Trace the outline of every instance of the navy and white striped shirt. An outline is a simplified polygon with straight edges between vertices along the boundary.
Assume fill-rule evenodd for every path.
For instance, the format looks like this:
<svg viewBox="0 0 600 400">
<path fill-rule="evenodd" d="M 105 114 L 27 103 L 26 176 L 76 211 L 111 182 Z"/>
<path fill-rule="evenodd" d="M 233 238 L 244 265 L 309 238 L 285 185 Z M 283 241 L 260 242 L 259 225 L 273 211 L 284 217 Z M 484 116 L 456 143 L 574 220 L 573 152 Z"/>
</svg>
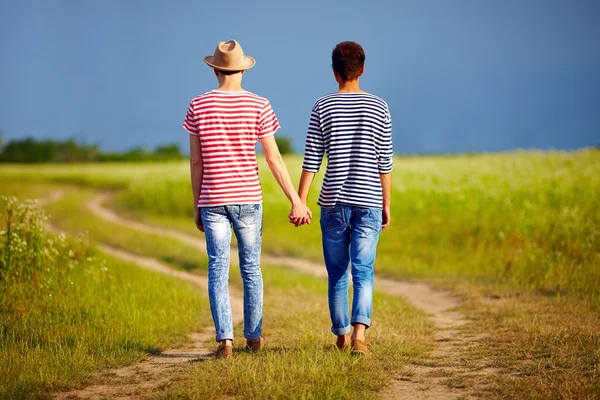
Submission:
<svg viewBox="0 0 600 400">
<path fill-rule="evenodd" d="M 382 209 L 382 191 L 379 174 L 387 174 L 392 171 L 393 155 L 391 125 L 391 116 L 386 102 L 379 97 L 366 93 L 338 93 L 327 95 L 319 99 L 313 106 L 306 140 L 303 169 L 310 172 L 318 172 L 324 155 L 327 154 L 327 167 L 318 203 L 321 207 L 332 207 L 337 204 L 342 204 Z"/>
</svg>

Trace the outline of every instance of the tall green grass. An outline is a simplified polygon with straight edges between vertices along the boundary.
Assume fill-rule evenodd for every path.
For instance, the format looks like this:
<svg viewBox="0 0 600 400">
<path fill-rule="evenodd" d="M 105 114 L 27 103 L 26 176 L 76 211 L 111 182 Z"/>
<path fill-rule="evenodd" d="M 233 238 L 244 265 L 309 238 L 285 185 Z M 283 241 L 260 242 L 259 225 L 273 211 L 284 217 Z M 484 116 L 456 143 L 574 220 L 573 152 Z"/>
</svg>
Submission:
<svg viewBox="0 0 600 400">
<path fill-rule="evenodd" d="M 393 176 L 392 226 L 381 235 L 377 264 L 380 273 L 396 277 L 412 277 L 434 279 L 452 278 L 507 283 L 516 287 L 597 299 L 600 292 L 600 183 L 600 150 L 586 150 L 577 152 L 524 152 L 500 154 L 461 156 L 396 158 Z M 267 251 L 321 260 L 321 250 L 317 200 L 322 174 L 318 176 L 311 192 L 311 205 L 316 218 L 311 226 L 296 230 L 286 223 L 289 205 L 269 172 L 261 164 L 261 175 L 265 200 L 264 247 Z M 191 218 L 188 176 L 166 176 L 160 182 L 137 181 L 121 194 L 117 205 L 125 210 Z M 301 157 L 288 157 L 286 161 L 296 180 L 301 166 Z"/>
<path fill-rule="evenodd" d="M 182 340 L 187 331 L 207 325 L 206 302 L 194 289 L 178 281 L 118 260 L 98 254 L 81 239 L 67 239 L 64 235 L 48 236 L 43 227 L 46 216 L 33 202 L 20 202 L 12 197 L 3 199 L 0 217 L 5 226 L 0 235 L 0 398 L 48 397 L 51 391 L 64 389 L 84 383 L 90 374 L 103 368 L 130 363 L 171 343 Z"/>
<path fill-rule="evenodd" d="M 244 340 L 237 340 L 236 356 L 231 364 L 226 364 L 217 360 L 206 361 L 180 374 L 183 382 L 168 390 L 164 396 L 202 397 L 219 397 L 225 390 L 228 394 L 256 398 L 304 397 L 365 398 L 374 396 L 376 391 L 390 382 L 392 376 L 383 372 L 398 372 L 411 361 L 425 359 L 433 330 L 425 315 L 409 306 L 402 299 L 376 294 L 375 306 L 380 314 L 376 325 L 368 335 L 374 351 L 385 356 L 372 361 L 361 362 L 345 354 L 329 349 L 336 337 L 329 332 L 326 294 L 327 284 L 323 280 L 281 268 L 265 266 L 263 271 L 265 282 L 265 313 L 264 328 L 269 344 L 268 349 L 257 355 L 239 350 Z M 100 240 L 107 240 L 95 227 L 99 221 L 92 220 L 83 206 L 90 193 L 86 190 L 69 190 L 67 197 L 54 204 L 52 222 L 67 225 L 74 231 L 92 225 L 91 237 Z M 61 374 L 76 382 L 84 382 L 87 374 L 78 374 L 79 369 L 93 368 L 83 364 L 83 357 L 90 354 L 71 350 L 65 355 L 57 358 L 56 364 L 51 358 L 38 358 L 32 369 Z M 111 338 L 101 343 L 91 335 L 67 332 L 67 344 L 60 343 L 62 350 L 72 344 L 88 347 L 98 345 L 99 356 L 89 362 L 98 368 L 111 366 L 111 352 L 120 336 L 113 331 L 105 331 Z M 24 374 L 20 386 L 7 394 L 19 396 L 39 394 L 44 390 L 59 390 L 73 384 L 61 381 L 61 376 L 45 375 L 46 382 L 39 382 L 30 374 Z M 128 340 L 128 345 L 137 344 L 141 351 L 155 351 L 156 346 L 141 344 L 140 331 L 135 331 Z M 32 320 L 28 326 L 42 334 L 50 328 L 39 320 Z M 130 251 L 138 248 L 139 241 L 127 239 L 119 234 L 124 248 Z M 15 356 L 22 363 L 25 355 L 31 358 L 31 353 L 17 346 Z M 105 267 L 111 271 L 120 267 L 114 259 L 100 266 L 100 274 Z M 106 328 L 104 321 L 89 319 L 89 325 L 101 324 L 97 329 Z M 173 318 L 181 318 L 181 309 L 171 309 Z M 235 327 L 237 337 L 243 337 L 241 324 Z M 67 297 L 61 297 L 60 302 L 71 302 Z M 58 367 L 57 362 L 66 364 L 68 371 L 62 366 Z M 290 378 L 281 382 L 282 373 Z M 77 325 L 83 321 L 71 317 Z M 141 273 L 136 279 L 147 279 Z M 170 307 L 168 303 L 160 302 L 161 306 Z M 131 291 L 144 289 L 134 286 Z M 14 315 L 14 310 L 8 310 L 7 314 Z M 312 298 L 310 302 L 303 301 L 308 297 Z M 60 339 L 48 339 L 59 343 Z M 104 222 L 108 227 L 115 224 Z M 40 254 L 40 249 L 36 249 L 35 254 Z M 204 314 L 209 310 L 205 305 Z M 68 216 L 67 209 L 73 214 Z"/>
<path fill-rule="evenodd" d="M 376 267 L 378 274 L 450 282 L 467 282 L 464 292 L 472 295 L 465 310 L 473 320 L 470 330 L 490 335 L 481 348 L 466 352 L 466 364 L 483 364 L 504 370 L 484 397 L 583 397 L 597 393 L 597 318 L 579 298 L 599 302 L 600 260 L 600 150 L 585 150 L 576 152 L 527 152 L 458 156 L 395 158 L 392 226 L 382 234 Z M 368 397 L 390 380 L 386 371 L 402 371 L 402 366 L 419 359 L 426 350 L 432 327 L 398 300 L 377 294 L 375 324 L 368 336 L 374 351 L 383 357 L 374 361 L 348 359 L 341 353 L 323 353 L 323 345 L 332 341 L 327 320 L 324 282 L 266 266 L 265 271 L 265 333 L 269 341 L 268 350 L 253 356 L 238 348 L 232 363 L 213 361 L 195 364 L 190 375 L 166 394 L 168 398 L 196 398 L 226 396 L 267 397 Z M 0 168 L 0 179 L 60 181 L 121 190 L 112 204 L 124 213 L 194 232 L 187 162 L 150 165 L 88 165 L 84 168 L 52 165 L 38 174 L 39 167 L 10 166 Z M 265 200 L 264 247 L 268 251 L 321 260 L 318 208 L 315 204 L 322 174 L 318 175 L 310 196 L 315 218 L 311 226 L 296 229 L 287 223 L 288 203 L 262 161 L 260 167 Z M 70 195 L 54 209 L 66 227 L 100 223 L 89 218 L 81 206 L 83 197 Z M 479 286 L 468 281 L 507 285 L 518 289 L 520 295 L 482 300 Z M 150 251 L 130 234 L 123 236 L 123 247 L 143 253 Z M 296 182 L 300 171 L 301 157 L 285 158 Z M 109 224 L 96 232 L 98 240 L 106 240 Z M 557 296 L 540 297 L 524 288 Z M 10 369 L 0 367 L 0 375 Z"/>
<path fill-rule="evenodd" d="M 410 278 L 472 280 L 504 284 L 551 293 L 598 299 L 600 292 L 600 203 L 597 199 L 600 188 L 600 150 L 588 149 L 575 152 L 527 152 L 429 157 L 396 157 L 393 175 L 392 226 L 381 235 L 376 268 L 379 273 L 395 277 Z M 114 203 L 125 212 L 193 230 L 192 224 L 180 222 L 190 219 L 193 211 L 187 163 L 160 165 L 101 165 L 78 168 L 51 166 L 44 173 L 44 179 L 68 181 L 100 186 L 124 188 Z M 317 176 L 311 192 L 310 204 L 316 216 L 311 226 L 296 229 L 287 223 L 288 204 L 264 162 L 260 159 L 260 172 L 264 193 L 264 249 L 274 253 L 289 254 L 317 260 L 321 259 L 317 199 L 322 173 Z M 0 175 L 33 179 L 35 171 L 25 167 L 11 166 L 0 169 Z M 298 179 L 302 161 L 301 156 L 290 156 L 285 159 L 294 181 Z"/>
</svg>

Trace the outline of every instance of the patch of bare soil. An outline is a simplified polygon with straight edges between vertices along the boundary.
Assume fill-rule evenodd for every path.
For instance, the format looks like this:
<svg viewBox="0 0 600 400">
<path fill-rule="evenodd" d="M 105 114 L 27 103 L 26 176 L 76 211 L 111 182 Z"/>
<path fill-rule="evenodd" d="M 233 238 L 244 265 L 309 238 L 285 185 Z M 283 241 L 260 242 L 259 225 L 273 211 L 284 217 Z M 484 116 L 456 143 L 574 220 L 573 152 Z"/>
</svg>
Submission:
<svg viewBox="0 0 600 400">
<path fill-rule="evenodd" d="M 382 391 L 381 398 L 386 399 L 430 399 L 434 400 L 451 399 L 465 399 L 474 398 L 470 394 L 472 385 L 476 385 L 478 380 L 485 376 L 499 373 L 495 370 L 465 358 L 466 350 L 472 346 L 478 346 L 485 336 L 478 336 L 466 334 L 460 329 L 467 321 L 464 315 L 455 309 L 460 305 L 460 301 L 456 298 L 443 291 L 435 290 L 426 284 L 394 281 L 384 279 L 377 282 L 379 289 L 389 294 L 401 296 L 405 298 L 418 308 L 426 312 L 436 328 L 435 347 L 429 362 L 423 365 L 412 365 L 404 376 L 397 377 L 390 386 Z"/>
</svg>

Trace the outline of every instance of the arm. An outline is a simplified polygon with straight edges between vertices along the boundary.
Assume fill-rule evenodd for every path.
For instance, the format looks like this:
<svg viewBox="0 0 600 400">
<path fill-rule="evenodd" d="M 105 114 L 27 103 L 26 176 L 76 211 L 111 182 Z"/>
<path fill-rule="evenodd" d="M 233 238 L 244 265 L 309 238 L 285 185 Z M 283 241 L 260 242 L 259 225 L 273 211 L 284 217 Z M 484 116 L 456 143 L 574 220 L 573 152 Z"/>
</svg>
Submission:
<svg viewBox="0 0 600 400">
<path fill-rule="evenodd" d="M 385 127 L 383 134 L 383 140 L 381 146 L 378 150 L 379 154 L 378 165 L 380 180 L 382 188 L 383 211 L 382 212 L 382 229 L 386 228 L 390 225 L 391 219 L 390 207 L 391 199 L 392 171 L 393 165 L 393 156 L 392 133 L 391 116 L 388 110 L 386 108 Z"/>
<path fill-rule="evenodd" d="M 194 218 L 196 225 L 201 232 L 205 232 L 203 227 L 199 209 L 197 205 L 200 194 L 203 175 L 203 167 L 201 145 L 199 136 L 195 135 L 190 135 L 190 172 L 192 188 L 194 200 Z"/>
<path fill-rule="evenodd" d="M 382 188 L 383 205 L 382 218 L 382 229 L 386 228 L 390 225 L 391 219 L 390 207 L 391 205 L 391 179 L 392 175 L 391 172 L 386 174 L 380 174 L 380 180 Z"/>
<path fill-rule="evenodd" d="M 303 203 L 307 205 L 309 191 L 315 175 L 315 172 L 307 171 L 308 170 L 303 170 L 301 175 L 298 192 L 300 198 Z"/>
<path fill-rule="evenodd" d="M 325 147 L 320 125 L 320 116 L 316 103 L 312 110 L 305 144 L 304 161 L 303 160 L 302 172 L 299 184 L 298 193 L 301 200 L 304 204 L 307 204 L 309 192 L 316 173 L 318 172 L 325 152 Z"/>
<path fill-rule="evenodd" d="M 297 227 L 305 223 L 310 223 L 310 219 L 312 218 L 312 214 L 306 205 L 302 203 L 292 183 L 288 170 L 280 153 L 273 135 L 259 139 L 268 165 L 274 177 L 292 205 L 292 209 L 289 215 L 290 219 L 295 219 Z"/>
</svg>

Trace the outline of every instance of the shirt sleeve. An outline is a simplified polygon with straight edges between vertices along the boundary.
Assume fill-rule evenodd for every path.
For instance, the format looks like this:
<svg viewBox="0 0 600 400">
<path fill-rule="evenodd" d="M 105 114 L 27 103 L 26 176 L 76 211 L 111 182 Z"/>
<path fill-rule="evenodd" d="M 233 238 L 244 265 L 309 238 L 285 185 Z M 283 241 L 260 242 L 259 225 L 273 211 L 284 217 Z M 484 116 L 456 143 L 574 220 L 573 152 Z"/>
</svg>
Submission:
<svg viewBox="0 0 600 400">
<path fill-rule="evenodd" d="M 260 113 L 258 120 L 258 140 L 274 134 L 280 127 L 278 120 L 272 107 L 268 99 Z"/>
<path fill-rule="evenodd" d="M 378 161 L 378 169 L 380 174 L 388 174 L 392 172 L 393 164 L 393 155 L 392 132 L 392 126 L 391 115 L 388 108 L 386 108 L 385 116 L 383 137 L 380 145 Z"/>
<path fill-rule="evenodd" d="M 315 105 L 312 110 L 310 118 L 308 130 L 305 145 L 304 160 L 302 168 L 309 172 L 318 172 L 320 168 L 325 151 L 325 148 L 323 134 L 321 128 L 319 111 L 317 105 Z"/>
<path fill-rule="evenodd" d="M 194 111 L 192 106 L 193 102 L 191 102 L 188 108 L 186 116 L 184 120 L 183 127 L 186 130 L 191 134 L 194 135 L 198 135 L 199 131 L 196 122 Z"/>
</svg>

